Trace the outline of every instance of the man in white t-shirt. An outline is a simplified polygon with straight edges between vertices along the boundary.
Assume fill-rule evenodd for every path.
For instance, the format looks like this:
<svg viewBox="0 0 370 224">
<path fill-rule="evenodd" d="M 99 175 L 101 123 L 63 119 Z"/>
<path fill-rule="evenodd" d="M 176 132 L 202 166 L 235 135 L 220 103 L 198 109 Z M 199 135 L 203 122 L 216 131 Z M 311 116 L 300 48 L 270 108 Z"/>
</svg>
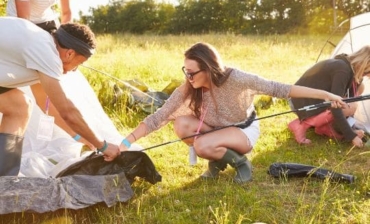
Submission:
<svg viewBox="0 0 370 224">
<path fill-rule="evenodd" d="M 21 157 L 23 137 L 32 110 L 30 100 L 18 87 L 26 86 L 40 83 L 49 98 L 67 124 L 77 133 L 83 137 L 103 153 L 107 161 L 113 160 L 120 152 L 117 145 L 108 143 L 92 131 L 72 102 L 66 96 L 59 82 L 61 75 L 76 69 L 93 54 L 96 45 L 94 34 L 87 26 L 71 23 L 63 24 L 52 36 L 28 20 L 10 17 L 0 17 L 0 111 L 3 115 L 0 127 L 0 176 L 14 176 L 18 175 Z M 39 124 L 45 135 L 51 124 L 49 117 L 45 117 Z"/>
</svg>

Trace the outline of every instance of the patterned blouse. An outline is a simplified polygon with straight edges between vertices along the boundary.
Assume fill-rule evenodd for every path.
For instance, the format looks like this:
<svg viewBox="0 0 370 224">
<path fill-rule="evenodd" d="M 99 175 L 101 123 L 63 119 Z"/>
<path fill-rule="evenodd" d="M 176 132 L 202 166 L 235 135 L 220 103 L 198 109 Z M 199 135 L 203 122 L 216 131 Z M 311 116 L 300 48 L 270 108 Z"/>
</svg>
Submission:
<svg viewBox="0 0 370 224">
<path fill-rule="evenodd" d="M 204 119 L 204 123 L 214 128 L 224 126 L 231 125 L 236 123 L 245 121 L 254 110 L 253 100 L 255 95 L 262 94 L 280 98 L 288 98 L 290 93 L 291 85 L 271 81 L 254 74 L 244 72 L 235 68 L 231 68 L 231 72 L 229 78 L 219 87 L 214 86 L 212 88 L 214 99 L 209 91 L 203 93 L 203 106 L 208 110 Z M 184 93 L 177 88 L 163 106 L 153 114 L 145 118 L 143 122 L 147 125 L 147 134 L 148 134 L 160 128 L 169 122 L 175 120 L 178 116 L 190 115 L 194 114 L 189 107 L 190 98 L 185 98 Z"/>
</svg>

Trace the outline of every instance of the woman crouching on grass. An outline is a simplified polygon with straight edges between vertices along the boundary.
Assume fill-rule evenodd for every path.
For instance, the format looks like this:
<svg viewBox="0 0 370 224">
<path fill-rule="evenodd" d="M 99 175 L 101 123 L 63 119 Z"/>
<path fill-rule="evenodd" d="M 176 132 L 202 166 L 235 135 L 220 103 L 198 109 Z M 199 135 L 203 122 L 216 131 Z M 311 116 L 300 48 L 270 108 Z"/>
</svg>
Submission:
<svg viewBox="0 0 370 224">
<path fill-rule="evenodd" d="M 185 58 L 182 70 L 186 78 L 186 82 L 177 88 L 166 102 L 161 109 L 145 118 L 128 137 L 123 140 L 120 146 L 121 150 L 127 150 L 134 141 L 162 127 L 170 121 L 174 121 L 174 130 L 178 137 L 182 138 L 221 127 L 245 121 L 254 114 L 253 98 L 257 94 L 264 94 L 280 98 L 299 97 L 307 97 L 333 101 L 332 107 L 340 107 L 345 104 L 340 97 L 325 91 L 274 82 L 250 73 L 244 72 L 238 69 L 224 66 L 218 53 L 214 47 L 206 43 L 196 43 L 185 52 Z M 260 134 L 259 122 L 255 120 L 246 128 L 229 127 L 220 130 L 184 140 L 187 145 L 192 146 L 199 157 L 209 160 L 207 171 L 200 176 L 204 178 L 216 178 L 221 170 L 225 169 L 228 164 L 235 168 L 236 174 L 234 181 L 238 183 L 245 183 L 251 179 L 251 165 L 244 154 L 251 152 Z"/>
</svg>

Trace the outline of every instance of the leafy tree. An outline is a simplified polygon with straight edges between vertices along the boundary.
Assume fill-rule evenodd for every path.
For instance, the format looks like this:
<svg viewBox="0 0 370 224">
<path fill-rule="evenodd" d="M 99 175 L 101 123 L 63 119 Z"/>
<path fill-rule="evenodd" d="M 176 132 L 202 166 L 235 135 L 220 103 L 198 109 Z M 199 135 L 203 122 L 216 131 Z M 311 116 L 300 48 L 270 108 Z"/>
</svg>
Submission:
<svg viewBox="0 0 370 224">
<path fill-rule="evenodd" d="M 222 14 L 223 10 L 223 4 L 222 0 L 210 0 L 194 1 L 190 0 L 182 3 L 176 9 L 176 14 L 175 14 L 171 24 L 172 26 L 172 30 L 177 33 L 200 33 L 217 32 L 224 31 L 223 22 L 224 18 Z"/>
<path fill-rule="evenodd" d="M 245 19 L 245 15 L 247 11 L 247 6 L 248 2 L 244 0 L 226 0 L 228 1 L 224 2 L 223 9 L 223 17 L 222 24 L 223 22 L 224 31 L 236 33 L 241 33 L 246 30 L 248 25 L 248 21 Z"/>
<path fill-rule="evenodd" d="M 171 27 L 170 26 L 171 20 L 174 16 L 176 12 L 176 10 L 173 4 L 161 3 L 160 3 L 157 8 L 157 14 L 158 22 L 154 24 L 154 30 L 155 30 L 159 33 L 165 34 L 166 33 L 172 33 Z"/>
<path fill-rule="evenodd" d="M 111 1 L 108 5 L 90 9 L 91 16 L 84 16 L 80 15 L 80 22 L 89 25 L 94 32 L 103 32 L 107 33 L 124 32 L 140 34 L 147 32 L 166 33 L 170 32 L 169 29 L 169 22 L 175 12 L 175 7 L 171 4 L 164 4 L 166 3 L 156 4 L 151 0 L 147 0 L 145 1 L 133 1 L 123 4 L 122 1 Z"/>
<path fill-rule="evenodd" d="M 109 4 L 104 6 L 100 6 L 96 8 L 90 8 L 89 11 L 92 15 L 82 16 L 80 13 L 80 20 L 79 22 L 89 25 L 94 32 L 100 33 L 104 32 L 105 33 L 110 33 L 119 32 L 121 28 L 120 18 L 119 18 L 122 13 L 123 9 L 122 5 L 120 2 L 114 1 Z"/>
<path fill-rule="evenodd" d="M 253 32 L 260 33 L 274 33 L 281 34 L 286 33 L 298 27 L 302 26 L 305 20 L 304 7 L 299 1 L 295 0 L 263 0 L 257 1 L 251 1 L 248 5 L 247 17 L 250 21 Z"/>
<path fill-rule="evenodd" d="M 369 11 L 370 7 L 370 2 L 365 0 L 355 0 L 357 1 L 351 0 L 336 0 L 336 5 L 338 9 L 339 10 L 343 12 L 347 17 L 348 18 L 350 18 L 358 14 L 360 14 Z"/>
<path fill-rule="evenodd" d="M 187 33 L 188 27 L 186 22 L 185 22 L 187 15 L 187 8 L 182 4 L 179 5 L 175 7 L 175 9 L 176 12 L 171 19 L 169 23 L 169 26 L 167 30 L 174 34 Z"/>
<path fill-rule="evenodd" d="M 147 31 L 155 30 L 154 29 L 159 22 L 156 10 L 156 6 L 153 0 L 145 0 L 144 2 L 138 1 L 132 1 L 127 3 L 123 9 L 120 18 L 120 22 L 122 27 L 121 31 L 139 34 L 143 34 Z"/>
<path fill-rule="evenodd" d="M 370 11 L 369 4 L 370 0 L 328 0 L 180 0 L 178 6 L 162 3 L 156 3 L 155 0 L 134 0 L 126 2 L 123 0 L 111 0 L 108 5 L 99 7 L 95 9 L 91 9 L 91 16 L 81 16 L 81 22 L 87 24 L 96 32 L 127 32 L 140 34 L 148 32 L 163 34 L 170 33 L 174 34 L 187 33 L 194 34 L 220 32 L 244 33 L 281 34 L 292 32 L 306 32 L 325 33 L 331 30 L 335 24 L 334 19 L 340 22 L 355 15 L 365 12 Z M 335 10 L 333 3 L 336 3 Z"/>
</svg>

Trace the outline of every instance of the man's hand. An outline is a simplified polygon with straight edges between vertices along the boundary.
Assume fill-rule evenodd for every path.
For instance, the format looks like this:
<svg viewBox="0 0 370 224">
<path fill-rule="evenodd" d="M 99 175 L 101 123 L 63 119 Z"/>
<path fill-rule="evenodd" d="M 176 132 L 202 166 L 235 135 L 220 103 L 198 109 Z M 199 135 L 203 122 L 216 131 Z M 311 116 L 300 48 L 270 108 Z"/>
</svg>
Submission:
<svg viewBox="0 0 370 224">
<path fill-rule="evenodd" d="M 116 157 L 120 155 L 120 150 L 118 146 L 110 143 L 107 143 L 108 145 L 107 149 L 103 152 L 104 160 L 107 161 L 113 161 Z"/>
</svg>

